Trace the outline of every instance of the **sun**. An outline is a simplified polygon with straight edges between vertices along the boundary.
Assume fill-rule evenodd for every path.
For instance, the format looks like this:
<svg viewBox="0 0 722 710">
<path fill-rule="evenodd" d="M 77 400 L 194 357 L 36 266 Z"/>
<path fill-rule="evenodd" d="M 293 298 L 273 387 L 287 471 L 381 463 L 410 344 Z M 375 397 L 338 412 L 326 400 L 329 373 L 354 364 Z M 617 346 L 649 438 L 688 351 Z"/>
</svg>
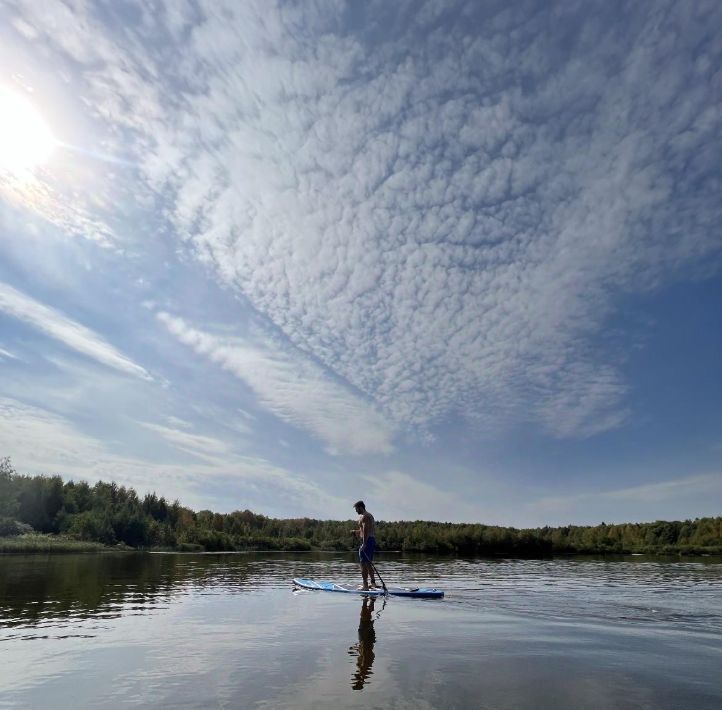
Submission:
<svg viewBox="0 0 722 710">
<path fill-rule="evenodd" d="M 56 140 L 40 114 L 26 97 L 0 86 L 0 170 L 12 173 L 21 173 L 31 171 L 39 166 L 49 158 L 56 144 Z"/>
</svg>

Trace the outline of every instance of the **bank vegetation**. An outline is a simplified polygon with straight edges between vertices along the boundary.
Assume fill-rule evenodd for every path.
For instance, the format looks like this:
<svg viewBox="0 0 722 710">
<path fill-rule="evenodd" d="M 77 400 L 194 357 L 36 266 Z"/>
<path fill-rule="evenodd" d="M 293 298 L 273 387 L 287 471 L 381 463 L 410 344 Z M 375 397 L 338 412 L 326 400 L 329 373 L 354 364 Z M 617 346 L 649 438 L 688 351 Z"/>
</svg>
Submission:
<svg viewBox="0 0 722 710">
<path fill-rule="evenodd" d="M 17 473 L 8 459 L 0 459 L 0 552 L 88 551 L 102 549 L 161 549 L 186 551 L 295 550 L 350 550 L 355 543 L 349 533 L 353 521 L 272 518 L 246 510 L 223 514 L 207 510 L 195 511 L 152 493 L 140 497 L 135 490 L 109 482 L 64 481 L 60 476 L 28 476 Z M 539 556 L 558 554 L 722 554 L 722 517 L 689 520 L 585 526 L 574 525 L 525 529 L 477 524 L 460 524 L 424 521 L 377 522 L 380 549 L 472 555 Z"/>
</svg>

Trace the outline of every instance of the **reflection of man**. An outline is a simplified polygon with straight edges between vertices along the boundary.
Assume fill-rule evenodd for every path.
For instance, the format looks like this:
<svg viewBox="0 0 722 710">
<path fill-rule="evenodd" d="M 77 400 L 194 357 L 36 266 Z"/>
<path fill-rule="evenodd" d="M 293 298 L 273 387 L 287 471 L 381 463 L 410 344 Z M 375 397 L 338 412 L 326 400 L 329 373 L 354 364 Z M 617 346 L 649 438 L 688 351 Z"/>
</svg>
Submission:
<svg viewBox="0 0 722 710">
<path fill-rule="evenodd" d="M 373 648 L 376 639 L 373 616 L 375 598 L 364 597 L 362 604 L 358 634 L 359 642 L 350 648 L 351 655 L 357 655 L 357 668 L 353 675 L 351 685 L 353 690 L 362 690 L 368 678 L 372 673 L 371 669 L 375 656 Z"/>
</svg>

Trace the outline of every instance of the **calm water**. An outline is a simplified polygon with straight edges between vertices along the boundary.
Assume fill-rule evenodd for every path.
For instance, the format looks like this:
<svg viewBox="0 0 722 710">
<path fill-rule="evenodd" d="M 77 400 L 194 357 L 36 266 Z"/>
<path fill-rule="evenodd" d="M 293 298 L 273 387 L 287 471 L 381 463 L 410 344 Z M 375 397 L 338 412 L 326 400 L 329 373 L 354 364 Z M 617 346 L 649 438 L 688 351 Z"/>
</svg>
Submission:
<svg viewBox="0 0 722 710">
<path fill-rule="evenodd" d="M 120 708 L 129 707 L 218 708 L 722 708 L 722 563 L 718 560 L 675 562 L 649 559 L 469 560 L 385 554 L 378 564 L 386 582 L 423 583 L 447 589 L 446 600 L 363 600 L 353 595 L 292 591 L 289 579 L 295 576 L 351 580 L 357 572 L 349 554 L 261 554 L 231 555 L 142 555 L 0 556 L 0 708 Z"/>
</svg>

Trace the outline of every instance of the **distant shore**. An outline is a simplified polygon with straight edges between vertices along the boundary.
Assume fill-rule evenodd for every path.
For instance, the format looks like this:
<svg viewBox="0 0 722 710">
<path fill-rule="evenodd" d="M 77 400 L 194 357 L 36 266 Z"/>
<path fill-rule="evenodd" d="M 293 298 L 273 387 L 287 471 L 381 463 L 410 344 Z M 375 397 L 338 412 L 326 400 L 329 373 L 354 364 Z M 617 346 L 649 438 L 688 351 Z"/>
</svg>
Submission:
<svg viewBox="0 0 722 710">
<path fill-rule="evenodd" d="M 86 482 L 65 481 L 59 476 L 26 476 L 16 473 L 8 459 L 0 459 L 0 552 L 71 552 L 139 549 L 186 552 L 259 551 L 351 551 L 358 543 L 349 535 L 356 522 L 305 518 L 277 519 L 244 509 L 222 514 L 207 510 L 195 511 L 152 493 L 141 497 L 134 489 L 100 481 L 91 486 Z M 534 558 L 570 554 L 615 555 L 633 554 L 697 556 L 722 554 L 722 517 L 696 518 L 692 520 L 590 525 L 572 525 L 523 529 L 476 523 L 457 523 L 422 521 L 376 521 L 380 549 L 465 556 Z"/>
<path fill-rule="evenodd" d="M 255 546 L 249 541 L 243 549 L 206 550 L 202 545 L 185 543 L 174 547 L 132 547 L 122 543 L 112 545 L 86 540 L 79 540 L 58 534 L 27 533 L 23 535 L 0 537 L 0 554 L 46 554 L 135 552 L 156 553 L 214 553 L 212 554 L 255 552 L 339 552 L 339 548 L 308 547 L 304 549 L 292 545 L 287 548 L 277 546 L 271 547 Z M 457 553 L 446 551 L 426 550 L 421 553 L 466 557 L 512 557 L 521 558 L 538 557 L 617 556 L 650 556 L 689 557 L 722 556 L 722 547 L 707 547 L 682 549 L 654 548 L 641 552 L 598 550 L 555 552 L 537 555 L 523 554 L 511 554 L 503 552 L 469 553 Z M 410 549 L 383 550 L 387 554 L 412 553 L 421 551 Z"/>
</svg>

